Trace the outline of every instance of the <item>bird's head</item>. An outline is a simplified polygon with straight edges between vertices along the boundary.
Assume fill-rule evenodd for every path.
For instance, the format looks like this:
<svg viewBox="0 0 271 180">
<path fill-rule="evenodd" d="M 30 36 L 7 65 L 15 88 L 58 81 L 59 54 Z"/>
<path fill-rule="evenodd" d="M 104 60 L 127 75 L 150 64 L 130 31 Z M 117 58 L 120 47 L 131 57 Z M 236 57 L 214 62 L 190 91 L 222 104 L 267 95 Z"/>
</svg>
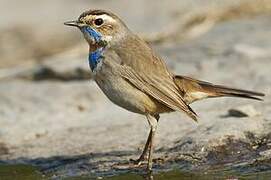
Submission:
<svg viewBox="0 0 271 180">
<path fill-rule="evenodd" d="M 90 10 L 83 13 L 79 16 L 78 20 L 66 22 L 63 24 L 70 26 L 78 27 L 80 29 L 84 36 L 90 47 L 95 48 L 93 49 L 103 46 L 113 46 L 121 42 L 121 41 L 127 34 L 129 30 L 123 22 L 117 16 L 110 12 L 102 10 Z"/>
</svg>

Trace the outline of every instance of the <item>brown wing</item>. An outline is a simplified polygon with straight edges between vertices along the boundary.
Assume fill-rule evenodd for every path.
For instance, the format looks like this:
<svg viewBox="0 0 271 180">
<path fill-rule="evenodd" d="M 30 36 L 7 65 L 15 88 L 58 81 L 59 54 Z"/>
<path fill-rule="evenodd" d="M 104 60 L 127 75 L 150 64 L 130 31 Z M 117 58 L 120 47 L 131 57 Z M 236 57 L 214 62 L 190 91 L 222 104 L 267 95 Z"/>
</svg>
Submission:
<svg viewBox="0 0 271 180">
<path fill-rule="evenodd" d="M 170 79 L 161 77 L 154 76 L 151 74 L 141 74 L 136 72 L 130 67 L 126 66 L 122 66 L 119 71 L 119 72 L 123 78 L 124 78 L 131 83 L 136 87 L 170 108 L 176 111 L 184 111 L 188 115 L 194 120 L 197 121 L 197 116 L 195 112 L 184 102 L 178 91 L 174 85 L 173 81 L 170 81 Z"/>
<path fill-rule="evenodd" d="M 228 96 L 237 97 L 248 98 L 258 100 L 262 100 L 259 98 L 254 96 L 264 96 L 264 94 L 262 93 L 244 90 L 226 87 L 227 86 L 215 85 L 213 84 L 208 82 L 197 80 L 189 77 L 181 76 L 176 76 L 175 75 L 174 80 L 176 84 L 183 93 L 183 96 L 186 102 L 189 104 L 195 101 L 207 98 L 214 97 Z"/>
<path fill-rule="evenodd" d="M 154 54 L 153 50 L 148 46 L 145 42 L 135 35 L 130 35 L 121 43 L 115 51 L 117 53 L 121 60 L 119 71 L 120 75 L 139 89 L 157 100 L 172 109 L 176 111 L 183 111 L 187 113 L 192 119 L 196 120 L 196 114 L 183 100 L 178 87 L 176 85 L 173 80 L 173 76 L 168 70 L 164 62 Z"/>
</svg>

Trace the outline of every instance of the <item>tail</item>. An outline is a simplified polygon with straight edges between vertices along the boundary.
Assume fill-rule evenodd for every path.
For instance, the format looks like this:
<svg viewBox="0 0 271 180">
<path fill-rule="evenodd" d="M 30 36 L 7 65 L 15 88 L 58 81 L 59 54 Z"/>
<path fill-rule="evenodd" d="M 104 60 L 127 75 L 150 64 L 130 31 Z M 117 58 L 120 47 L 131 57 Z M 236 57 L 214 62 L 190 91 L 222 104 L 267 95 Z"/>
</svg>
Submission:
<svg viewBox="0 0 271 180">
<path fill-rule="evenodd" d="M 256 92 L 238 89 L 232 88 L 227 87 L 219 85 L 215 85 L 210 83 L 194 79 L 189 77 L 181 76 L 175 76 L 174 79 L 175 83 L 183 94 L 185 101 L 189 104 L 195 101 L 202 99 L 214 97 L 230 96 L 233 97 L 247 98 L 257 100 L 262 100 L 260 97 L 266 96 L 262 93 Z"/>
</svg>

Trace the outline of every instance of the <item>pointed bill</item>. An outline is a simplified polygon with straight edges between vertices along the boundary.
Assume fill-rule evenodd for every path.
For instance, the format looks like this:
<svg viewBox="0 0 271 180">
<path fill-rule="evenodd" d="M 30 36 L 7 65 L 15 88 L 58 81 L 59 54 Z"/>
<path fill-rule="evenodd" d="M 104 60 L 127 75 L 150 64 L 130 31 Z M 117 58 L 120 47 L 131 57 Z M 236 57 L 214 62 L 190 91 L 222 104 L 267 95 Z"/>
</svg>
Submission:
<svg viewBox="0 0 271 180">
<path fill-rule="evenodd" d="M 75 20 L 76 21 L 70 21 L 64 22 L 64 25 L 69 26 L 80 27 L 83 25 L 81 23 Z"/>
</svg>

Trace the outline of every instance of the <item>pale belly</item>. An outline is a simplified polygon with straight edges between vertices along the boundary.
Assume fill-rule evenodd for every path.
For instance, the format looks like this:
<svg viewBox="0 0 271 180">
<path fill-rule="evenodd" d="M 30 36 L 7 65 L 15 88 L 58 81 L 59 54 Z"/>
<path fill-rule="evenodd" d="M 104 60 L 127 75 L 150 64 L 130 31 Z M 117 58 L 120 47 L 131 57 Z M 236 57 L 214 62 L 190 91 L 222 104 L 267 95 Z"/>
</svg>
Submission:
<svg viewBox="0 0 271 180">
<path fill-rule="evenodd" d="M 161 113 L 170 111 L 170 109 L 165 106 L 152 98 L 146 94 L 136 88 L 128 82 L 120 77 L 116 76 L 112 74 L 107 74 L 106 77 L 103 73 L 99 73 L 95 76 L 95 80 L 98 85 L 103 92 L 113 103 L 130 111 L 133 112 L 141 114 L 159 114 Z"/>
</svg>

